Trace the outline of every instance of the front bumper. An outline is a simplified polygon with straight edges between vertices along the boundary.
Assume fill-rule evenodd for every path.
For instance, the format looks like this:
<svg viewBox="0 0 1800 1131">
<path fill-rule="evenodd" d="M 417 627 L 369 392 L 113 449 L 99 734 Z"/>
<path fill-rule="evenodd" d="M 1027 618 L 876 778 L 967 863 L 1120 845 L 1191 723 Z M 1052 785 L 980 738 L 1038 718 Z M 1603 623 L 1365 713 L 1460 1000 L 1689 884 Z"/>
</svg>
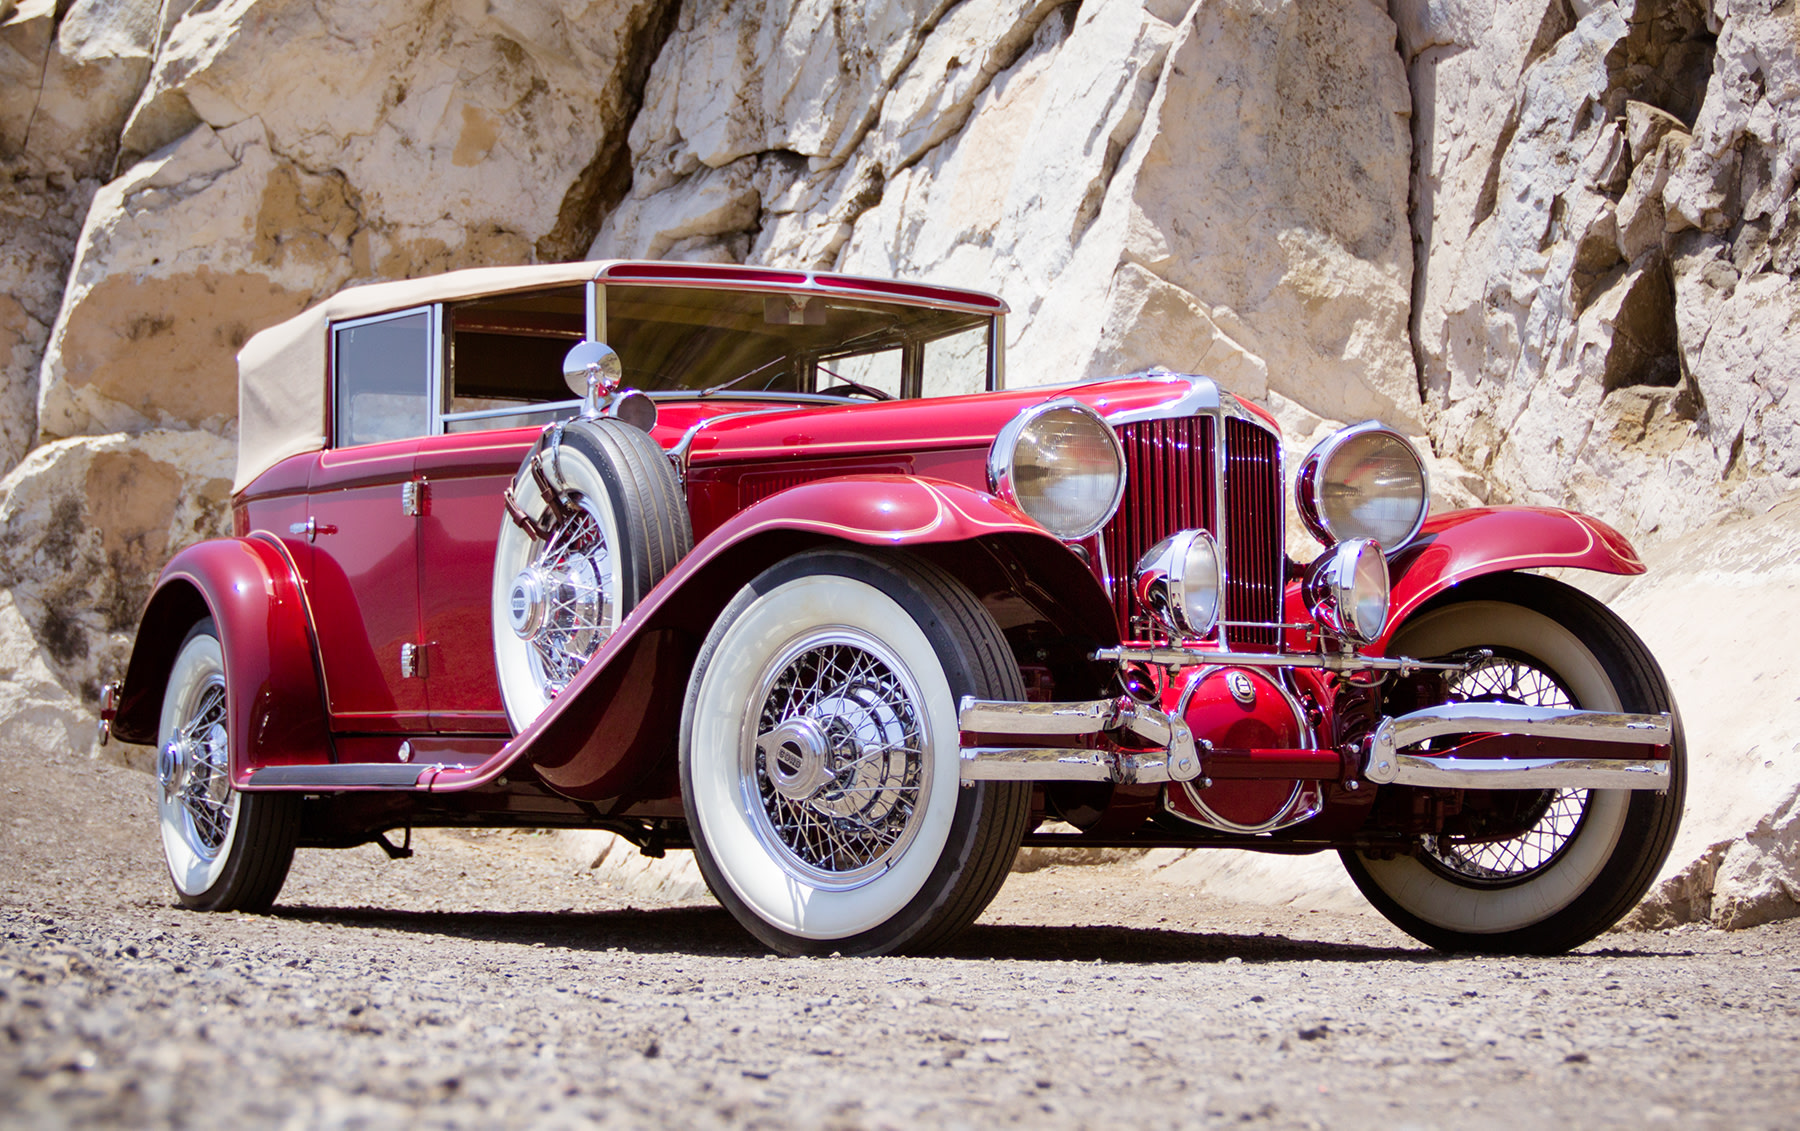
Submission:
<svg viewBox="0 0 1800 1131">
<path fill-rule="evenodd" d="M 1617 757 L 1618 749 L 1669 748 L 1674 731 L 1671 715 L 1541 708 L 1499 703 L 1468 703 L 1437 706 L 1382 720 L 1364 747 L 1343 760 L 1352 781 L 1437 788 L 1518 789 L 1668 789 L 1673 782 L 1669 758 Z M 962 781 L 1089 781 L 1128 784 L 1194 780 L 1210 773 L 1211 744 L 1195 738 L 1184 721 L 1128 698 L 1060 703 L 985 701 L 964 697 L 958 717 L 962 733 L 980 741 L 960 748 Z M 1497 735 L 1550 742 L 1555 752 L 1543 757 L 1480 757 L 1412 749 L 1443 737 Z M 1340 777 L 1333 754 L 1317 751 L 1268 751 L 1270 764 L 1288 768 L 1277 776 L 1293 776 L 1293 761 L 1280 755 L 1310 756 L 1324 776 Z M 1079 735 L 1097 740 L 1090 747 L 1067 744 Z"/>
</svg>

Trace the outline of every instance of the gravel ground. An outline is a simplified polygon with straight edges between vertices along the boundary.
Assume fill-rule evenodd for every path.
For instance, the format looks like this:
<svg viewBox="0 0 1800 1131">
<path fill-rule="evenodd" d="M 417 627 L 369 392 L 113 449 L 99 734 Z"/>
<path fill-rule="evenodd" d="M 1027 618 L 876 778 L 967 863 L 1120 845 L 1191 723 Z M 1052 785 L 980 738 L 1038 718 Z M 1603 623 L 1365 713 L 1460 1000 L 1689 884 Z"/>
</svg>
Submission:
<svg viewBox="0 0 1800 1131">
<path fill-rule="evenodd" d="M 1511 1127 L 1559 1119 L 1580 1125 L 1790 1127 L 1800 1123 L 1800 921 L 1737 932 L 1614 933 L 1563 959 L 1495 959 L 1434 955 L 1369 915 L 1306 914 L 1196 897 L 1126 867 L 1056 867 L 1014 876 L 982 921 L 939 958 L 805 960 L 768 957 L 713 904 L 631 906 L 540 834 L 420 833 L 414 859 L 391 863 L 376 850 L 302 852 L 274 915 L 203 915 L 177 909 L 161 867 L 145 774 L 0 743 L 0 1121 L 12 1128 L 82 1125 L 561 1126 L 1131 1126 Z"/>
</svg>

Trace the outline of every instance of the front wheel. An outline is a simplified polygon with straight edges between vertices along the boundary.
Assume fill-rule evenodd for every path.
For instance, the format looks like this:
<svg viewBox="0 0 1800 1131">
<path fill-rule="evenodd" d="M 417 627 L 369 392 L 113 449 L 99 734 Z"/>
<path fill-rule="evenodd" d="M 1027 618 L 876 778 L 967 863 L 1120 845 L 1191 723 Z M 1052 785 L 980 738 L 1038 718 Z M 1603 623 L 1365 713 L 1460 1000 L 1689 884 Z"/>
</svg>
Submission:
<svg viewBox="0 0 1800 1131">
<path fill-rule="evenodd" d="M 716 897 L 759 939 L 781 953 L 879 954 L 929 949 L 973 921 L 1002 885 L 1026 827 L 1029 786 L 989 781 L 961 788 L 957 704 L 962 696 L 1023 699 L 1017 667 L 992 617 L 959 582 L 935 567 L 916 560 L 831 551 L 798 556 L 767 570 L 734 598 L 708 635 L 689 685 L 682 724 L 681 785 L 698 864 Z"/>
<path fill-rule="evenodd" d="M 232 787 L 226 676 L 223 653 L 212 619 L 193 625 L 179 650 L 165 690 L 157 744 L 157 804 L 164 856 L 180 902 L 191 909 L 261 911 L 272 904 L 287 876 L 299 834 L 300 798 L 290 794 L 241 792 Z"/>
<path fill-rule="evenodd" d="M 1459 832 L 1420 838 L 1410 854 L 1383 858 L 1354 851 L 1341 853 L 1353 881 L 1382 914 L 1409 934 L 1439 949 L 1496 953 L 1561 953 L 1590 940 L 1622 918 L 1645 893 L 1669 853 L 1678 826 L 1685 790 L 1685 743 L 1677 714 L 1670 754 L 1673 784 L 1666 792 L 1622 790 L 1469 791 L 1462 807 L 1487 821 L 1468 820 Z M 1449 699 L 1613 711 L 1675 714 L 1672 697 L 1656 661 L 1628 626 L 1596 600 L 1563 584 L 1529 575 L 1501 575 L 1460 585 L 1455 599 L 1418 615 L 1395 633 L 1391 653 L 1441 658 L 1479 647 L 1494 655 L 1450 680 Z"/>
</svg>

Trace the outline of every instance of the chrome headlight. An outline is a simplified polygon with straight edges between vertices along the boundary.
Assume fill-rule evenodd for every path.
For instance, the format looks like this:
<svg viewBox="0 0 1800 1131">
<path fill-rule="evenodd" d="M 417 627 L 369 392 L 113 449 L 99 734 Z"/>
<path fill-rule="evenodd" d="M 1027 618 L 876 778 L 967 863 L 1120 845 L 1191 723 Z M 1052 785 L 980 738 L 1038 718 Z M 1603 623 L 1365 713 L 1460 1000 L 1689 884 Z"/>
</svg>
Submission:
<svg viewBox="0 0 1800 1131">
<path fill-rule="evenodd" d="M 1377 638 L 1385 624 L 1389 609 L 1390 582 L 1385 558 L 1378 543 L 1370 538 L 1342 542 L 1309 565 L 1303 584 L 1302 595 L 1315 620 L 1330 633 L 1366 643 Z"/>
<path fill-rule="evenodd" d="M 1013 503 L 1058 538 L 1067 541 L 1083 539 L 1098 531 L 1114 514 L 1123 495 L 1125 476 L 1123 448 L 1109 425 L 1092 409 L 1077 401 L 1065 398 L 1034 406 L 1013 419 L 1001 431 L 990 449 L 988 467 L 990 485 L 995 493 Z"/>
<path fill-rule="evenodd" d="M 1327 547 L 1346 540 L 1373 539 L 1389 554 L 1404 546 L 1417 535 L 1428 510 L 1429 490 L 1424 462 L 1410 443 L 1401 435 L 1373 420 L 1339 430 L 1318 443 L 1300 463 L 1295 485 L 1298 513 L 1310 531 Z"/>
<path fill-rule="evenodd" d="M 1134 589 L 1145 612 L 1174 637 L 1205 637 L 1216 625 L 1220 611 L 1223 580 L 1219 550 L 1213 536 L 1205 530 L 1185 530 L 1161 541 L 1145 554 L 1134 570 Z"/>
</svg>

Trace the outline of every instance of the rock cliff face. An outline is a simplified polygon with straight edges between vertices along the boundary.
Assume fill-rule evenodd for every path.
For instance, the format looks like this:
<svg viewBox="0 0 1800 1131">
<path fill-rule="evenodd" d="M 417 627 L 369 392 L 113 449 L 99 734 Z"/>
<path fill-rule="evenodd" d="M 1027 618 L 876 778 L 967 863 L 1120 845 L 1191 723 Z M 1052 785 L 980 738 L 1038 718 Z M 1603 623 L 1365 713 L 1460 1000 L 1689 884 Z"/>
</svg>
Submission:
<svg viewBox="0 0 1800 1131">
<path fill-rule="evenodd" d="M 1800 16 L 1791 0 L 888 0 L 548 0 L 493 7 L 480 0 L 0 0 L 0 515 L 0 715 L 77 740 L 100 682 L 118 675 L 145 586 L 172 547 L 221 528 L 235 415 L 232 354 L 250 333 L 349 283 L 489 263 L 622 255 L 795 264 L 972 284 L 1006 296 L 1011 380 L 1060 381 L 1159 364 L 1205 372 L 1277 408 L 1295 449 L 1336 422 L 1381 415 L 1430 443 L 1441 500 L 1566 504 L 1603 516 L 1646 547 L 1654 572 L 1639 583 L 1599 585 L 1651 640 L 1685 705 L 1696 758 L 1694 814 L 1648 917 L 1745 923 L 1800 910 L 1799 719 L 1766 631 L 1800 614 L 1792 568 L 1800 477 Z"/>
</svg>

